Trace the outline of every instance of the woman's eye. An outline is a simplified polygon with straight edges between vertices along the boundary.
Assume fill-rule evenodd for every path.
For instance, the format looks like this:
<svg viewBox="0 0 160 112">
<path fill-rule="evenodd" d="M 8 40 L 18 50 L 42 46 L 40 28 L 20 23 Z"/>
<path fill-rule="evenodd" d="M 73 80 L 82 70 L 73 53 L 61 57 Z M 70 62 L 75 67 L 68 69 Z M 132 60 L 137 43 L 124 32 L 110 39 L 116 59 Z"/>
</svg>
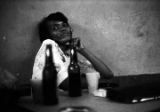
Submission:
<svg viewBox="0 0 160 112">
<path fill-rule="evenodd" d="M 67 27 L 67 24 L 63 24 L 63 27 Z"/>
<path fill-rule="evenodd" d="M 56 30 L 59 28 L 56 26 L 54 26 L 53 29 Z"/>
</svg>

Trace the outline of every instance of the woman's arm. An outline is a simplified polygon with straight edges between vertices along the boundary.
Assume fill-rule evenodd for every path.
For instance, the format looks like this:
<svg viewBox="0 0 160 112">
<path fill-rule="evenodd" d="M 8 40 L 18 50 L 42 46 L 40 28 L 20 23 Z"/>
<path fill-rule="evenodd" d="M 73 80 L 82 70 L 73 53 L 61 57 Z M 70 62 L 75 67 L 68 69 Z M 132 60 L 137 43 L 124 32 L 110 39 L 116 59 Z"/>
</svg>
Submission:
<svg viewBox="0 0 160 112">
<path fill-rule="evenodd" d="M 91 62 L 93 66 L 101 75 L 102 76 L 108 79 L 113 77 L 114 76 L 113 73 L 107 65 L 97 57 L 83 45 L 82 44 L 80 41 L 80 39 L 76 38 L 74 40 L 74 45 L 78 48 L 76 48 L 78 52 Z"/>
<path fill-rule="evenodd" d="M 95 56 L 92 52 L 87 49 L 87 48 L 84 47 L 80 49 L 79 48 L 78 52 L 90 61 L 95 69 L 104 77 L 108 79 L 113 77 L 114 76 L 113 73 L 108 66 L 103 63 L 100 59 Z"/>
</svg>

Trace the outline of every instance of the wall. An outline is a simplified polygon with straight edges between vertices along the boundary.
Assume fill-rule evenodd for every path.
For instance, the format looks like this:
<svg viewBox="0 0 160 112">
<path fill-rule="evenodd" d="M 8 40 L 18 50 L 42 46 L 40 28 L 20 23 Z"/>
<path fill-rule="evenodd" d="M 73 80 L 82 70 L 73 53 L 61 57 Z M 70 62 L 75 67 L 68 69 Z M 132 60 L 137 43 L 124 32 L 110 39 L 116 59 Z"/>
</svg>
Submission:
<svg viewBox="0 0 160 112">
<path fill-rule="evenodd" d="M 8 69 L 14 73 L 19 73 L 22 79 L 30 79 L 32 72 L 32 68 L 35 55 L 40 45 L 38 37 L 37 26 L 38 22 L 44 17 L 53 12 L 58 11 L 62 11 L 68 17 L 71 24 L 74 30 L 74 36 L 77 36 L 81 38 L 83 43 L 109 66 L 116 76 L 121 75 L 135 74 L 148 73 L 155 73 L 160 72 L 160 37 L 159 39 L 160 31 L 160 7 L 159 9 L 160 2 L 155 0 L 11 0 L 0 0 L 0 5 L 0 65 Z"/>
</svg>

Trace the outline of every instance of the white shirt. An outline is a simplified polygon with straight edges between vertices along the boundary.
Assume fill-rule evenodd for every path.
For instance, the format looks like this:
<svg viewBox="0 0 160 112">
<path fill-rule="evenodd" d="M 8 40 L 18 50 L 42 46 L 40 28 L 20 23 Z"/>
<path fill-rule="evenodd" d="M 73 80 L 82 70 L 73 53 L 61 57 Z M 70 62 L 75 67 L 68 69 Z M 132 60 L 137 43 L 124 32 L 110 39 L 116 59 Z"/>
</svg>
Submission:
<svg viewBox="0 0 160 112">
<path fill-rule="evenodd" d="M 53 59 L 53 61 L 56 67 L 57 73 L 58 71 L 57 78 L 57 85 L 59 86 L 61 82 L 63 82 L 68 76 L 68 67 L 70 63 L 70 59 L 69 57 L 65 55 L 56 42 L 50 39 L 45 39 L 47 40 L 44 40 L 35 58 L 33 69 L 32 76 L 32 80 L 42 80 L 42 73 L 45 63 L 45 53 L 46 47 L 49 43 L 52 47 Z M 82 56 L 79 55 L 80 60 L 79 61 L 80 68 L 82 73 L 89 74 L 94 74 L 92 75 L 98 74 L 98 77 L 100 77 L 99 73 L 94 69 L 91 63 Z"/>
<path fill-rule="evenodd" d="M 33 64 L 32 80 L 42 80 L 42 73 L 45 63 L 45 55 L 46 45 L 50 44 L 51 45 L 52 45 L 53 60 L 55 64 L 57 72 L 58 72 L 57 77 L 57 85 L 58 85 L 64 80 L 68 77 L 68 69 L 67 71 L 70 62 L 70 58 L 64 55 L 64 54 L 56 42 L 50 39 L 45 39 L 47 40 L 44 40 L 35 58 L 34 65 Z"/>
</svg>

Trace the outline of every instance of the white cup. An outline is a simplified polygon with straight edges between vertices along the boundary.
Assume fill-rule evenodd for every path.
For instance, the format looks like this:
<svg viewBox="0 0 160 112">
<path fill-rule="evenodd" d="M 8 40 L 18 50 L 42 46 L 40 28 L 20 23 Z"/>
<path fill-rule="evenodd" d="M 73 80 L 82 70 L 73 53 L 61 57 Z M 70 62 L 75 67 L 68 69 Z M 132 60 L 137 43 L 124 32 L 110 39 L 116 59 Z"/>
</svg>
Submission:
<svg viewBox="0 0 160 112">
<path fill-rule="evenodd" d="M 92 73 L 86 73 L 86 77 L 88 85 L 88 91 L 90 94 L 94 94 L 94 91 L 95 93 L 98 89 L 98 85 L 100 76 L 98 72 L 94 72 Z"/>
</svg>

